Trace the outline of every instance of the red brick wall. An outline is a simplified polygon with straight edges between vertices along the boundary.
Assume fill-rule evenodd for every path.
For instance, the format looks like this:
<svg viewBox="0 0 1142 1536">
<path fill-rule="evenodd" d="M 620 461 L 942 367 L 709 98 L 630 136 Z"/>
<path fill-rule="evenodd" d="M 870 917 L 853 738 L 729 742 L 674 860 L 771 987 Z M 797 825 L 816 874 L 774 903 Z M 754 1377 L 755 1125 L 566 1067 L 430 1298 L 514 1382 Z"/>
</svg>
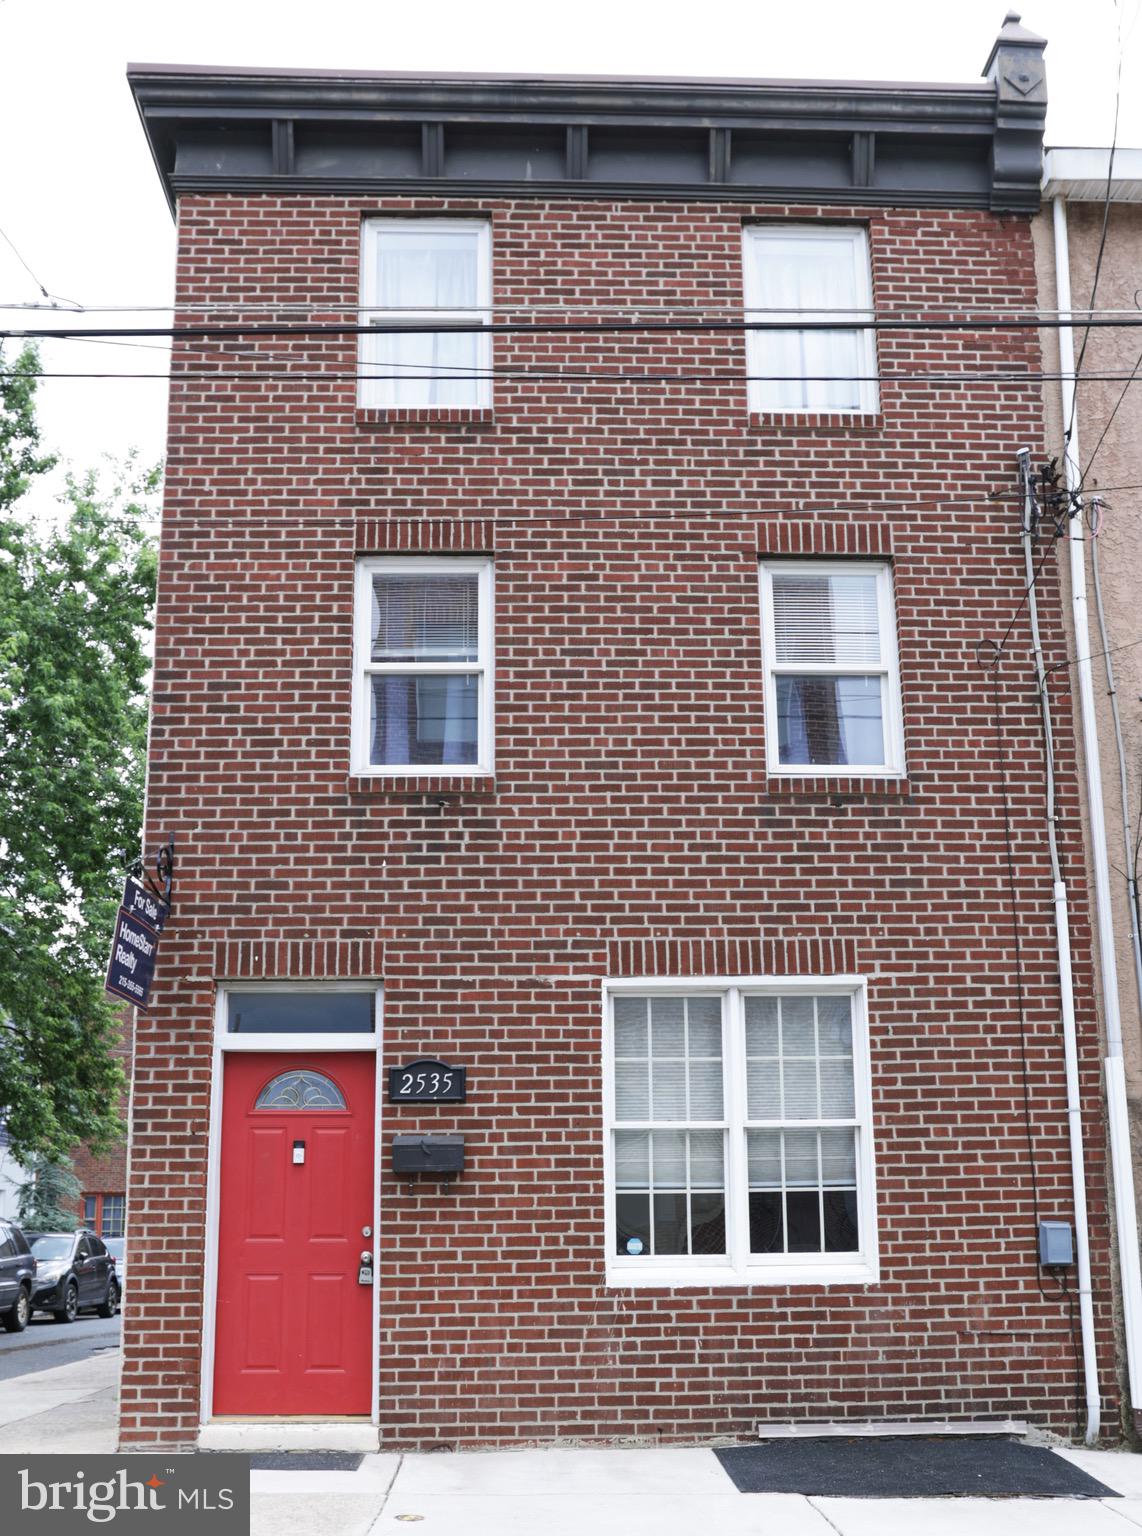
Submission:
<svg viewBox="0 0 1142 1536">
<path fill-rule="evenodd" d="M 430 1050 L 470 1067 L 470 1102 L 452 1109 L 384 1111 L 383 1135 L 421 1128 L 466 1132 L 469 1164 L 459 1183 L 409 1194 L 384 1170 L 381 1200 L 381 1427 L 387 1445 L 637 1435 L 660 1440 L 747 1432 L 758 1418 L 1021 1415 L 1065 1433 L 1074 1416 L 1074 1363 L 1065 1307 L 1037 1273 L 991 695 L 974 647 L 1008 627 L 1024 588 L 1015 504 L 988 495 L 1012 484 L 1016 448 L 1042 442 L 1037 385 L 894 383 L 892 373 L 1038 368 L 1035 333 L 883 333 L 879 345 L 884 414 L 873 423 L 749 421 L 740 334 L 496 338 L 497 364 L 718 375 L 680 384 L 498 379 L 491 419 L 366 424 L 356 414 L 352 338 L 276 339 L 222 355 L 229 371 L 293 363 L 298 379 L 196 378 L 220 362 L 217 346 L 181 345 L 175 355 L 156 661 L 149 842 L 176 830 L 180 862 L 151 1014 L 137 1028 L 130 1233 L 140 1285 L 125 1325 L 123 1440 L 191 1439 L 197 1416 L 212 1013 L 216 979 L 241 974 L 382 976 L 386 1064 Z M 604 1289 L 599 978 L 611 972 L 810 971 L 841 956 L 869 977 L 882 1280 L 876 1286 L 634 1292 Z M 739 310 L 742 219 L 820 211 L 673 202 L 399 200 L 265 195 L 182 198 L 178 290 L 184 319 L 206 304 L 297 304 L 296 316 L 354 320 L 360 215 L 377 208 L 487 212 L 492 215 L 497 303 Z M 410 784 L 364 788 L 348 776 L 354 554 L 419 547 L 492 550 L 496 560 L 496 783 L 433 802 Z M 759 656 L 758 553 L 808 547 L 890 549 L 894 558 L 909 774 L 905 785 L 854 780 L 807 791 L 766 780 Z M 1034 1132 L 1042 1214 L 1071 1217 L 1063 1070 L 1038 717 L 1022 613 L 1003 685 L 1027 982 Z M 868 218 L 878 307 L 1035 305 L 1029 225 L 976 212 L 837 209 L 829 216 Z M 1107 1422 L 1117 1414 L 1097 1043 L 1066 669 L 1052 678 L 1063 798 L 1061 840 L 1072 895 L 1100 1365 Z M 1039 584 L 1049 660 L 1063 656 L 1056 571 L 1050 559 Z"/>
<path fill-rule="evenodd" d="M 86 1145 L 76 1148 L 72 1154 L 73 1167 L 81 1192 L 77 1205 L 77 1224 L 84 1221 L 84 1194 L 125 1193 L 127 1184 L 127 1143 L 125 1138 L 99 1157 L 95 1156 Z M 132 1068 L 133 1030 L 132 1009 L 125 1007 L 120 1011 L 118 1043 L 113 1053 L 118 1058 L 129 1082 Z M 126 1123 L 128 1112 L 128 1100 L 125 1094 L 120 1104 L 120 1113 Z"/>
</svg>

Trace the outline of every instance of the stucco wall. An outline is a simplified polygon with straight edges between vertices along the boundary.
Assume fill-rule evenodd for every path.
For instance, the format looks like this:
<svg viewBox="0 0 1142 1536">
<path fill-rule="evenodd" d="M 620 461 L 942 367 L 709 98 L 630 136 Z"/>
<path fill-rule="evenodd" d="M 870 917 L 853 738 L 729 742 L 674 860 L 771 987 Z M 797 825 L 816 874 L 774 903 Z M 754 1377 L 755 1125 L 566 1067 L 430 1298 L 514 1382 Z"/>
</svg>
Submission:
<svg viewBox="0 0 1142 1536">
<path fill-rule="evenodd" d="M 1140 591 L 1142 584 L 1142 378 L 1129 389 L 1103 440 L 1099 441 L 1122 394 L 1123 382 L 1097 378 L 1101 374 L 1134 369 L 1142 349 L 1142 328 L 1091 329 L 1081 369 L 1076 427 L 1079 460 L 1089 492 L 1106 488 L 1106 504 L 1097 538 L 1104 604 L 1125 744 L 1130 823 L 1136 839 L 1142 798 L 1142 643 Z M 1116 962 L 1134 1150 L 1136 1190 L 1142 1195 L 1142 1025 L 1130 935 L 1120 784 L 1102 645 L 1096 625 L 1089 542 L 1086 548 L 1096 703 L 1116 941 Z M 1131 310 L 1142 279 L 1142 206 L 1112 203 L 1097 292 L 1091 296 L 1103 222 L 1103 206 L 1097 203 L 1072 203 L 1067 207 L 1072 303 L 1076 307 Z M 1052 212 L 1048 204 L 1033 225 L 1042 307 L 1057 308 Z M 1047 378 L 1043 388 L 1049 444 L 1062 456 L 1064 428 L 1059 381 Z M 1042 332 L 1046 372 L 1059 371 L 1058 331 Z M 1065 592 L 1071 596 L 1066 543 L 1060 543 L 1060 567 Z M 1065 614 L 1072 656 L 1077 654 L 1070 604 Z M 1083 345 L 1083 331 L 1076 332 L 1076 357 Z"/>
</svg>

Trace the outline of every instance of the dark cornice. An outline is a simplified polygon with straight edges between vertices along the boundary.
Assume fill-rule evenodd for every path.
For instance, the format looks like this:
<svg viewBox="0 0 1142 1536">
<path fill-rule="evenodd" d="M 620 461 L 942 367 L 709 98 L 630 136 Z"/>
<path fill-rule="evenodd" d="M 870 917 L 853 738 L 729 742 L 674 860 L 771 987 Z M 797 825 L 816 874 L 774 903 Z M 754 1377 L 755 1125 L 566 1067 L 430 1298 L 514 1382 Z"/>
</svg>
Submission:
<svg viewBox="0 0 1142 1536">
<path fill-rule="evenodd" d="M 1041 40 L 1000 36 L 992 53 L 992 78 L 975 86 L 851 82 L 439 76 L 131 65 L 127 74 L 171 208 L 180 194 L 211 191 L 713 199 L 979 207 L 1001 212 L 1031 212 L 1038 208 L 1042 135 L 1046 103 Z M 1039 67 L 1033 87 L 1026 89 L 1028 57 Z M 1015 70 L 1019 86 L 1004 84 Z"/>
</svg>

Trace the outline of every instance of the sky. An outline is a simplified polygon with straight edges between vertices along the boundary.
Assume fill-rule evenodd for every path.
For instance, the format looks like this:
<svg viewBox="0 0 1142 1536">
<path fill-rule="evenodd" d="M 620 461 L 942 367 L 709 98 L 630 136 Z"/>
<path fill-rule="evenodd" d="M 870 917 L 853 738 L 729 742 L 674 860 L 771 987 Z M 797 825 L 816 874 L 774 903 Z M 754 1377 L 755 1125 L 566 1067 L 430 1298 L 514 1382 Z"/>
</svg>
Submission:
<svg viewBox="0 0 1142 1536">
<path fill-rule="evenodd" d="M 379 0 L 194 0 L 193 5 L 151 0 L 0 0 L 0 227 L 35 277 L 0 238 L 0 305 L 40 300 L 40 283 L 53 295 L 84 305 L 167 305 L 172 297 L 174 229 L 124 75 L 128 62 L 367 69 L 830 78 L 970 82 L 978 78 L 1005 13 L 995 0 L 816 0 L 808 6 L 767 0 L 721 0 L 707 6 L 664 0 L 578 0 L 570 6 L 538 0 L 445 0 L 415 5 Z M 1022 23 L 1048 39 L 1048 146 L 1110 143 L 1122 37 L 1119 145 L 1142 146 L 1142 0 L 1027 0 Z M 78 470 L 135 448 L 148 464 L 164 452 L 166 351 L 83 342 L 48 342 L 41 353 L 45 372 L 127 372 L 131 379 L 44 379 L 38 401 L 46 443 Z M 0 309 L 0 326 L 9 327 L 40 318 Z M 147 323 L 147 316 L 122 315 L 122 324 Z"/>
</svg>

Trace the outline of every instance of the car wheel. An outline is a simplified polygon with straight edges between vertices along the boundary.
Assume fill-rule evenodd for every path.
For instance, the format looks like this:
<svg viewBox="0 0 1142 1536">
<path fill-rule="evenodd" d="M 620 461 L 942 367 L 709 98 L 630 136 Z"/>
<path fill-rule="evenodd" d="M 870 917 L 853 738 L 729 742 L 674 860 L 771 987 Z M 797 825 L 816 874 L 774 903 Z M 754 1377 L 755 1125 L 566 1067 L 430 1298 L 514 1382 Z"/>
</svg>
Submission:
<svg viewBox="0 0 1142 1536">
<path fill-rule="evenodd" d="M 75 1321 L 78 1313 L 78 1294 L 75 1282 L 71 1281 L 67 1285 L 64 1296 L 64 1306 L 60 1309 L 54 1310 L 53 1315 L 56 1321 L 60 1323 L 71 1323 Z"/>
<path fill-rule="evenodd" d="M 29 1293 L 25 1288 L 21 1287 L 15 1304 L 3 1315 L 3 1325 L 5 1330 L 11 1333 L 22 1332 L 27 1326 L 31 1316 L 31 1306 Z"/>
<path fill-rule="evenodd" d="M 116 1281 L 112 1278 L 109 1282 L 105 1301 L 96 1309 L 98 1317 L 108 1319 L 114 1317 L 119 1305 L 119 1293 Z"/>
</svg>

